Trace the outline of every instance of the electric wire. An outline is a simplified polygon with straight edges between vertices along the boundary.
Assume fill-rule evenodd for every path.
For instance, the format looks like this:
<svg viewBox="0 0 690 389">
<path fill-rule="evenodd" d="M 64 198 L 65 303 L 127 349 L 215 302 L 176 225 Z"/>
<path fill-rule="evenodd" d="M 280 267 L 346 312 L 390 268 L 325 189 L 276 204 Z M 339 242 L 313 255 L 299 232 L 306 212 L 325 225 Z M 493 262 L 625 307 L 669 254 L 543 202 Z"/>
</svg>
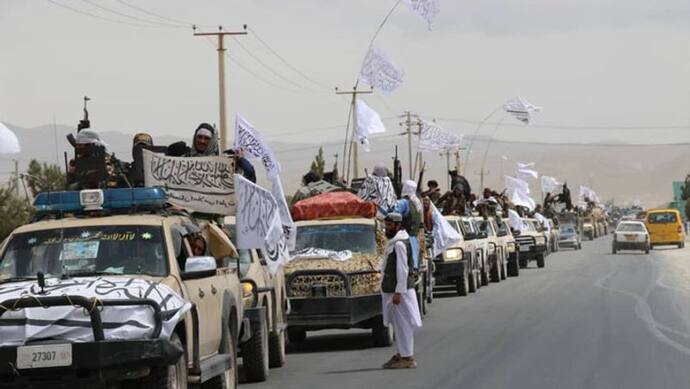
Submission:
<svg viewBox="0 0 690 389">
<path fill-rule="evenodd" d="M 194 23 L 187 21 L 164 16 L 147 9 L 131 4 L 123 0 L 114 0 L 117 2 L 125 6 L 140 12 L 172 23 L 176 23 L 181 26 L 185 26 L 190 27 L 190 26 L 205 27 L 209 28 L 218 26 L 212 25 L 203 25 Z"/>
<path fill-rule="evenodd" d="M 84 2 L 94 7 L 115 15 L 123 17 L 140 22 L 147 23 L 153 25 L 162 27 L 175 28 L 187 28 L 179 25 L 174 25 L 169 23 L 165 23 L 157 22 L 141 18 L 124 13 L 110 8 L 97 3 L 91 0 L 81 0 Z"/>
<path fill-rule="evenodd" d="M 160 26 L 140 24 L 138 23 L 133 23 L 121 20 L 111 18 L 103 16 L 86 11 L 75 8 L 65 4 L 60 3 L 54 0 L 45 0 L 49 3 L 55 6 L 71 11 L 71 12 L 79 14 L 111 23 L 126 25 L 131 27 L 146 28 L 166 28 Z"/>
</svg>

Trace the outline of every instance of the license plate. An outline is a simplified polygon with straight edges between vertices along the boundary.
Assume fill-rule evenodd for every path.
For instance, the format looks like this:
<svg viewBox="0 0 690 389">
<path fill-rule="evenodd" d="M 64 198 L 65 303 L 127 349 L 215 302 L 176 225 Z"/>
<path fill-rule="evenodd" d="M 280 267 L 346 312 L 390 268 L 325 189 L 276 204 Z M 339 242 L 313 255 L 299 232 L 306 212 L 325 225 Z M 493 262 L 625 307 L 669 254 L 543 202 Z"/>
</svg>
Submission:
<svg viewBox="0 0 690 389">
<path fill-rule="evenodd" d="M 530 251 L 530 247 L 528 246 L 520 246 L 520 250 L 518 251 L 523 252 L 528 252 Z"/>
<path fill-rule="evenodd" d="M 24 346 L 17 348 L 17 369 L 45 368 L 49 367 L 72 366 L 72 344 L 46 344 L 48 345 Z"/>
<path fill-rule="evenodd" d="M 634 241 L 636 240 L 636 236 L 634 235 L 626 235 L 626 239 L 629 241 Z"/>
</svg>

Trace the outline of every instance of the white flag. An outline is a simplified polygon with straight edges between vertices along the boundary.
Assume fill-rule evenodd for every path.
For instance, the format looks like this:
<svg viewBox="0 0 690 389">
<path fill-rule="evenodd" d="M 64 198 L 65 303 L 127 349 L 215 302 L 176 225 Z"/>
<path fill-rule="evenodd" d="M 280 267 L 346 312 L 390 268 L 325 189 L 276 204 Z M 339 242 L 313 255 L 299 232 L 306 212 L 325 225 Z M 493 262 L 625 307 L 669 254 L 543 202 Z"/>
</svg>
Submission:
<svg viewBox="0 0 690 389">
<path fill-rule="evenodd" d="M 237 237 L 237 249 L 262 249 L 266 246 L 272 246 L 278 244 L 283 234 L 277 202 L 271 193 L 238 174 L 234 174 L 234 181 L 237 198 L 236 223 Z"/>
<path fill-rule="evenodd" d="M 520 190 L 517 190 L 512 193 L 511 200 L 512 203 L 518 206 L 522 206 L 532 211 L 535 209 L 536 205 L 533 199 L 525 192 Z"/>
<path fill-rule="evenodd" d="M 385 209 L 392 209 L 397 204 L 397 196 L 391 180 L 389 177 L 380 177 L 372 175 L 368 175 L 359 190 L 357 195 L 361 200 L 368 202 L 376 202 Z"/>
<path fill-rule="evenodd" d="M 528 125 L 531 119 L 531 114 L 541 110 L 541 108 L 528 102 L 520 97 L 515 97 L 504 104 L 503 109 L 507 112 L 511 114 L 517 119 L 521 121 Z"/>
<path fill-rule="evenodd" d="M 462 241 L 462 237 L 449 223 L 432 203 L 432 219 L 433 227 L 432 231 L 433 241 L 432 254 L 434 258 L 448 249 L 455 246 Z"/>
<path fill-rule="evenodd" d="M 523 169 L 527 169 L 534 168 L 536 164 L 534 163 L 536 162 L 525 163 L 517 162 L 516 165 L 518 170 Z"/>
<path fill-rule="evenodd" d="M 0 154 L 15 154 L 20 152 L 21 150 L 19 142 L 15 134 L 8 128 L 4 124 L 0 123 Z"/>
<path fill-rule="evenodd" d="M 439 0 L 403 0 L 403 3 L 409 7 L 412 11 L 414 13 L 428 23 L 430 29 L 432 28 L 433 22 L 435 18 L 440 11 Z"/>
<path fill-rule="evenodd" d="M 427 123 L 423 123 L 421 135 L 419 140 L 418 149 L 421 151 L 450 151 L 459 149 L 462 144 L 462 136 L 456 136 L 435 125 Z"/>
<path fill-rule="evenodd" d="M 360 75 L 361 79 L 373 87 L 382 91 L 385 95 L 389 95 L 394 91 L 402 84 L 404 75 L 403 71 L 393 64 L 381 50 L 372 47 L 366 57 Z"/>
<path fill-rule="evenodd" d="M 261 136 L 247 120 L 237 112 L 235 124 L 235 134 L 234 147 L 242 149 L 249 158 L 260 158 L 266 170 L 268 178 L 276 177 L 281 171 L 280 164 L 271 150 L 264 141 Z"/>
<path fill-rule="evenodd" d="M 542 192 L 545 193 L 551 193 L 553 192 L 561 185 L 555 178 L 547 176 L 542 176 L 541 179 Z"/>
<path fill-rule="evenodd" d="M 537 212 L 537 213 L 534 214 L 535 219 L 541 224 L 543 225 L 545 229 L 550 232 L 551 231 L 551 227 L 550 226 L 547 219 L 541 214 Z"/>
<path fill-rule="evenodd" d="M 385 127 L 378 113 L 372 109 L 361 99 L 357 99 L 356 104 L 356 127 L 355 136 L 357 140 L 363 147 L 366 152 L 370 151 L 369 146 L 369 138 L 370 134 L 382 133 L 385 132 Z"/>
<path fill-rule="evenodd" d="M 530 192 L 529 186 L 527 182 L 521 179 L 508 176 L 505 176 L 505 183 L 508 195 L 511 196 L 514 191 L 519 190 L 527 194 L 531 193 Z"/>
<path fill-rule="evenodd" d="M 523 231 L 523 228 L 522 219 L 516 211 L 512 209 L 508 209 L 508 223 L 511 229 L 518 231 Z"/>
<path fill-rule="evenodd" d="M 529 169 L 518 169 L 516 172 L 517 177 L 523 180 L 533 179 L 537 179 L 539 176 L 537 171 Z"/>
</svg>

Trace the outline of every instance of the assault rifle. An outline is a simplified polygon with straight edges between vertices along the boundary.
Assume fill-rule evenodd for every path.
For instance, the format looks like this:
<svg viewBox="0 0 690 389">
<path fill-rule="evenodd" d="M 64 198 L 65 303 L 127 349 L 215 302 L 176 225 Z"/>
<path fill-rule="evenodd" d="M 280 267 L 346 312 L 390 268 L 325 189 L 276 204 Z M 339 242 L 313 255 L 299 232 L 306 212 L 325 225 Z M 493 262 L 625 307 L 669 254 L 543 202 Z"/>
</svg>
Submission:
<svg viewBox="0 0 690 389">
<path fill-rule="evenodd" d="M 401 162 L 398 157 L 398 148 L 399 147 L 395 146 L 395 153 L 393 165 L 393 186 L 397 197 L 400 198 L 401 194 L 402 186 L 402 171 Z"/>
</svg>

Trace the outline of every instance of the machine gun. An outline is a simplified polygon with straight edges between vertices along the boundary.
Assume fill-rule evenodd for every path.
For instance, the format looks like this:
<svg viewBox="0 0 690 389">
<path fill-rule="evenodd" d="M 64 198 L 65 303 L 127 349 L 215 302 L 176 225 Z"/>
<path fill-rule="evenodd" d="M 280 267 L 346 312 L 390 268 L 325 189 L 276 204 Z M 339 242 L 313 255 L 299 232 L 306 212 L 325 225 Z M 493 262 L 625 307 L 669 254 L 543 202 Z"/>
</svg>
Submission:
<svg viewBox="0 0 690 389">
<path fill-rule="evenodd" d="M 84 96 L 84 106 L 83 108 L 84 116 L 82 120 L 80 120 L 77 128 L 77 132 L 80 132 L 81 130 L 90 128 L 90 124 L 89 115 L 87 108 L 87 102 L 90 101 L 90 97 Z"/>
<path fill-rule="evenodd" d="M 393 165 L 393 186 L 397 197 L 400 198 L 401 194 L 402 186 L 402 171 L 401 162 L 398 157 L 398 148 L 399 147 L 395 146 L 395 155 L 393 159 L 394 160 Z"/>
<path fill-rule="evenodd" d="M 423 162 L 422 166 L 420 170 L 418 179 L 417 184 L 417 193 L 418 195 L 422 193 L 422 189 L 423 179 L 425 171 L 426 162 Z"/>
</svg>

